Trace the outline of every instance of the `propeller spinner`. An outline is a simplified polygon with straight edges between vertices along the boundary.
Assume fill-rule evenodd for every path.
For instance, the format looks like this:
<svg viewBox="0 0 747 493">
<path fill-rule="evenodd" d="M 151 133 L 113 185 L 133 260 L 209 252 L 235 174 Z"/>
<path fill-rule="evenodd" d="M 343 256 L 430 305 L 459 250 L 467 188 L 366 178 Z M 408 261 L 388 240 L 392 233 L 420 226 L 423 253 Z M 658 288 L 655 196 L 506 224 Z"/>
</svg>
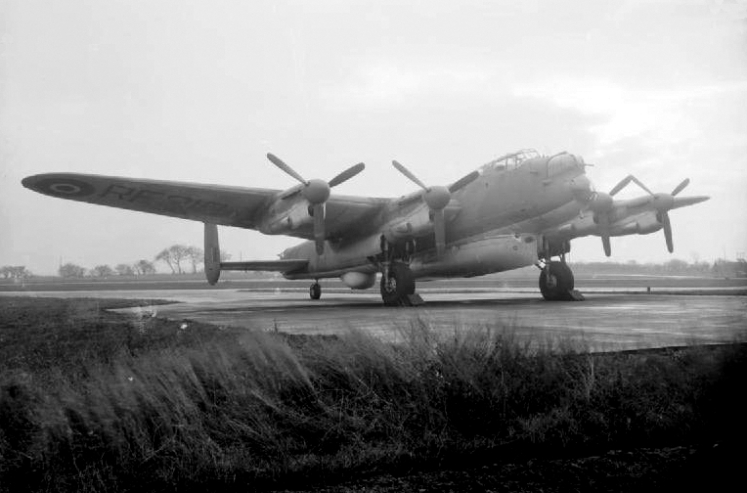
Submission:
<svg viewBox="0 0 747 493">
<path fill-rule="evenodd" d="M 279 168 L 302 184 L 301 194 L 308 201 L 312 208 L 312 213 L 314 220 L 314 236 L 317 254 L 320 255 L 324 253 L 324 243 L 326 239 L 325 222 L 326 209 L 325 204 L 329 197 L 331 192 L 331 188 L 341 184 L 360 173 L 365 167 L 365 163 L 359 163 L 345 170 L 337 175 L 328 182 L 318 179 L 306 180 L 290 166 L 275 155 L 268 153 L 267 158 Z"/>
<path fill-rule="evenodd" d="M 475 171 L 465 176 L 448 187 L 442 186 L 434 186 L 428 187 L 409 170 L 403 165 L 394 159 L 392 162 L 393 166 L 405 176 L 423 189 L 422 198 L 432 213 L 433 217 L 436 248 L 438 257 L 442 256 L 445 250 L 446 239 L 445 234 L 445 221 L 444 210 L 451 200 L 451 194 L 461 189 L 479 177 L 479 172 Z"/>
</svg>

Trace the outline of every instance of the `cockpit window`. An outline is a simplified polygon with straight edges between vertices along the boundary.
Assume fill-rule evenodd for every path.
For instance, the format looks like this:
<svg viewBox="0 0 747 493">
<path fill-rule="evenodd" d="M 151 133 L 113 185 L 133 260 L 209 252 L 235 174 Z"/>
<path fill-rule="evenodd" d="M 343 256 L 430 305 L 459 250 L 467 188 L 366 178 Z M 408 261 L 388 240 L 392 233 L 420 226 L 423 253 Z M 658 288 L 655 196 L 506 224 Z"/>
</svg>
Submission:
<svg viewBox="0 0 747 493">
<path fill-rule="evenodd" d="M 480 169 L 481 173 L 484 173 L 492 171 L 501 171 L 509 169 L 513 169 L 520 165 L 525 160 L 533 158 L 540 157 L 540 153 L 533 149 L 522 149 L 522 150 L 504 155 L 483 165 Z"/>
</svg>

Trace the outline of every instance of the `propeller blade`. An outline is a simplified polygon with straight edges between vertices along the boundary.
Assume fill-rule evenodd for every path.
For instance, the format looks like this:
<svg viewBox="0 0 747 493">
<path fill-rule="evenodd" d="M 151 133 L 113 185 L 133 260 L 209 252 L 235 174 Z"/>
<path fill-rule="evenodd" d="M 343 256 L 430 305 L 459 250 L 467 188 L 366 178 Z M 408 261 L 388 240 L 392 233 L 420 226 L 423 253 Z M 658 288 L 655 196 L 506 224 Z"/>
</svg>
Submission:
<svg viewBox="0 0 747 493">
<path fill-rule="evenodd" d="M 600 214 L 598 218 L 598 223 L 603 246 L 605 255 L 609 258 L 611 255 L 611 249 L 609 220 L 609 216 L 606 214 Z"/>
<path fill-rule="evenodd" d="M 446 241 L 445 240 L 445 222 L 444 211 L 445 210 L 442 209 L 434 211 L 434 227 L 436 246 L 437 253 L 437 257 L 441 258 L 444 254 Z"/>
<path fill-rule="evenodd" d="M 662 212 L 661 216 L 668 252 L 673 253 L 673 241 L 671 223 L 667 212 Z"/>
<path fill-rule="evenodd" d="M 473 171 L 473 172 L 463 177 L 448 187 L 449 192 L 453 193 L 459 190 L 472 182 L 477 179 L 481 174 L 477 171 Z"/>
<path fill-rule="evenodd" d="M 688 186 L 690 182 L 689 178 L 684 180 L 675 188 L 671 194 L 673 196 L 675 196 Z"/>
<path fill-rule="evenodd" d="M 286 173 L 294 178 L 302 184 L 306 184 L 308 180 L 306 180 L 292 168 L 284 162 L 279 158 L 271 153 L 267 153 L 267 158 L 275 165 Z"/>
<path fill-rule="evenodd" d="M 632 176 L 629 175 L 629 176 L 620 181 L 609 193 L 609 195 L 613 196 L 616 194 L 626 186 L 630 183 Z"/>
<path fill-rule="evenodd" d="M 602 242 L 604 251 L 606 256 L 609 257 L 611 256 L 611 244 L 609 235 L 605 235 L 603 234 L 601 238 L 602 238 Z"/>
<path fill-rule="evenodd" d="M 326 209 L 324 203 L 313 205 L 314 227 L 314 235 L 316 247 L 316 251 L 319 256 L 324 253 L 324 245 L 326 237 L 325 226 L 325 217 Z"/>
<path fill-rule="evenodd" d="M 628 175 L 627 177 L 622 180 L 610 191 L 609 195 L 613 196 L 624 188 L 632 181 L 641 188 L 648 193 L 653 196 L 654 194 L 641 182 L 637 178 L 632 175 Z"/>
<path fill-rule="evenodd" d="M 363 171 L 365 167 L 365 163 L 359 163 L 351 167 L 340 173 L 329 181 L 329 186 L 334 187 L 348 180 Z"/>
<path fill-rule="evenodd" d="M 643 183 L 633 176 L 631 174 L 632 181 L 645 191 L 651 195 L 655 195 L 651 190 L 646 187 Z"/>
<path fill-rule="evenodd" d="M 428 187 L 425 186 L 422 181 L 421 181 L 412 173 L 405 167 L 401 164 L 395 160 L 393 160 L 392 163 L 395 168 L 408 178 L 419 186 L 424 190 L 428 190 Z"/>
</svg>

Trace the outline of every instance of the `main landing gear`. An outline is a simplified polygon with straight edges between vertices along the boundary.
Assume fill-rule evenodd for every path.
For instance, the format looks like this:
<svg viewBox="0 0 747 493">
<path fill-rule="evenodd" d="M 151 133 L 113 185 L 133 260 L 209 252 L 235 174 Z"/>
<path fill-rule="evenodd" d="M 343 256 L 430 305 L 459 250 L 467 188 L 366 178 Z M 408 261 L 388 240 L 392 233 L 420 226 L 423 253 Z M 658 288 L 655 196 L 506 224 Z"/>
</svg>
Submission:
<svg viewBox="0 0 747 493">
<path fill-rule="evenodd" d="M 380 292 L 385 306 L 414 306 L 423 304 L 422 298 L 415 293 L 415 279 L 408 264 L 410 256 L 415 249 L 414 244 L 406 243 L 403 248 L 394 248 L 382 235 L 381 242 L 381 255 L 378 262 L 382 273 L 380 284 Z"/>
<path fill-rule="evenodd" d="M 309 290 L 310 298 L 313 300 L 319 300 L 321 296 L 322 292 L 322 290 L 321 285 L 317 282 L 315 282 L 315 283 L 311 285 Z"/>
<path fill-rule="evenodd" d="M 393 262 L 389 267 L 382 275 L 380 285 L 381 294 L 383 301 L 386 306 L 412 306 L 415 299 L 415 282 L 409 267 L 405 263 L 399 262 Z"/>
<path fill-rule="evenodd" d="M 552 301 L 583 301 L 584 297 L 580 292 L 574 289 L 575 280 L 572 272 L 565 260 L 565 255 L 561 255 L 561 261 L 544 260 L 543 263 L 537 263 L 541 270 L 539 278 L 539 288 L 545 300 Z"/>
<path fill-rule="evenodd" d="M 545 300 L 552 301 L 581 301 L 585 299 L 582 294 L 574 289 L 575 285 L 574 275 L 566 262 L 566 255 L 570 250 L 570 243 L 566 241 L 561 243 L 551 243 L 546 239 L 542 239 L 542 248 L 539 253 L 540 260 L 536 264 L 541 270 L 539 278 L 539 288 Z M 551 260 L 553 256 L 559 256 L 560 260 L 556 261 Z"/>
<path fill-rule="evenodd" d="M 574 277 L 572 271 L 564 261 L 550 261 L 545 263 L 540 274 L 539 281 L 539 288 L 545 300 L 552 301 L 570 301 L 574 300 L 573 296 L 574 284 Z"/>
</svg>

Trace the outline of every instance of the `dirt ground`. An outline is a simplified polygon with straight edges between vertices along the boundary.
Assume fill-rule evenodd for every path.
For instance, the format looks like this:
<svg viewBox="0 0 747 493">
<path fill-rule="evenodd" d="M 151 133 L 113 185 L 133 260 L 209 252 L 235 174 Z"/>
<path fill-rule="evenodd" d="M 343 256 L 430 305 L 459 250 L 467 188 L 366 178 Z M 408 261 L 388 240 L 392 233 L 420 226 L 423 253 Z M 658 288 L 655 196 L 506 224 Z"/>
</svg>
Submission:
<svg viewBox="0 0 747 493">
<path fill-rule="evenodd" d="M 743 447 L 738 444 L 719 443 L 715 444 L 624 450 L 612 450 L 596 455 L 571 458 L 536 458 L 513 462 L 490 463 L 478 466 L 452 470 L 424 471 L 398 475 L 384 475 L 345 482 L 335 485 L 298 486 L 291 489 L 275 490 L 279 492 L 340 493 L 451 492 L 456 493 L 479 492 L 513 493 L 528 492 L 600 492 L 695 491 L 742 492 L 744 486 L 741 471 L 747 458 Z"/>
</svg>

